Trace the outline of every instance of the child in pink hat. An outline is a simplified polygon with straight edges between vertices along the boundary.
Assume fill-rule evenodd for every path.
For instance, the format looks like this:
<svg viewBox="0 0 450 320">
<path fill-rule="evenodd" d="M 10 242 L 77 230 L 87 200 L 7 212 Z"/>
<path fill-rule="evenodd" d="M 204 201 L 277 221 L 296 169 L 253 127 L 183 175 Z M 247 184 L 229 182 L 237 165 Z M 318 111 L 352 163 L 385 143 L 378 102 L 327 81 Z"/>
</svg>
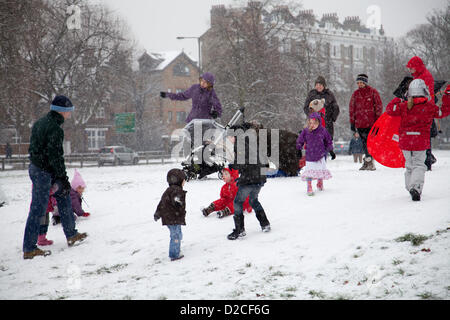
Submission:
<svg viewBox="0 0 450 320">
<path fill-rule="evenodd" d="M 70 195 L 72 208 L 76 218 L 81 216 L 85 217 L 89 217 L 91 213 L 83 211 L 82 204 L 82 196 L 86 188 L 86 184 L 83 179 L 80 173 L 75 169 L 74 177 L 71 182 L 71 186 Z M 59 215 L 55 210 L 53 213 L 53 225 L 60 223 Z"/>
<path fill-rule="evenodd" d="M 82 177 L 79 172 L 75 169 L 75 173 L 73 178 L 71 182 L 71 188 L 70 195 L 72 204 L 72 208 L 74 212 L 77 216 L 81 216 L 86 217 L 90 216 L 90 213 L 86 212 L 82 209 L 82 196 L 84 191 L 86 187 L 86 185 Z"/>
</svg>

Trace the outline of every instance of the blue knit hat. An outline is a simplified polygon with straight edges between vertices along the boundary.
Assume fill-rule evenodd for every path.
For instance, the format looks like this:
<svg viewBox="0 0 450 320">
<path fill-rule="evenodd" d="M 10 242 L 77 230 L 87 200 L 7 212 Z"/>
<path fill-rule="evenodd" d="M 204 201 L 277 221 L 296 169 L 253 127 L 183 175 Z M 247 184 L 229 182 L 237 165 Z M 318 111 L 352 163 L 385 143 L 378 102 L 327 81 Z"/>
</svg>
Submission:
<svg viewBox="0 0 450 320">
<path fill-rule="evenodd" d="M 64 96 L 56 96 L 52 102 L 50 108 L 50 110 L 60 112 L 70 112 L 74 111 L 74 107 L 70 99 Z"/>
</svg>

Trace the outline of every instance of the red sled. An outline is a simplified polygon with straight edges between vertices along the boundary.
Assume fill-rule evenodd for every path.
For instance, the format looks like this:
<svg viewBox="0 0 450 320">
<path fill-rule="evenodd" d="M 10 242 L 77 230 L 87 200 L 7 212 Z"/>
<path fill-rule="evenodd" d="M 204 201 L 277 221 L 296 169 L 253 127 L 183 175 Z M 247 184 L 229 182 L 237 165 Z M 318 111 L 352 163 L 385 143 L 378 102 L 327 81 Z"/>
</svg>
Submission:
<svg viewBox="0 0 450 320">
<path fill-rule="evenodd" d="M 390 116 L 386 113 L 383 113 L 373 126 L 368 136 L 367 143 L 368 153 L 378 162 L 386 167 L 395 168 L 405 168 L 405 160 L 402 152 L 399 146 L 399 130 L 401 119 L 400 117 L 394 117 Z"/>
</svg>

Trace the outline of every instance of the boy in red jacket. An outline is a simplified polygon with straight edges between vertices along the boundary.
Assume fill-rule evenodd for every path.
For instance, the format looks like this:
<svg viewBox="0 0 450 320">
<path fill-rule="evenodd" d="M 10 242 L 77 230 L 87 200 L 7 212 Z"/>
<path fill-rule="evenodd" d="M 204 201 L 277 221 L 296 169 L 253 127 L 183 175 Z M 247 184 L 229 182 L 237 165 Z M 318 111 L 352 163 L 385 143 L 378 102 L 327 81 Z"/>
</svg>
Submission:
<svg viewBox="0 0 450 320">
<path fill-rule="evenodd" d="M 450 103 L 449 98 L 450 90 L 446 90 L 441 108 L 435 105 L 433 100 L 429 100 L 430 94 L 424 80 L 420 79 L 416 79 L 411 82 L 408 91 L 408 101 L 403 101 L 399 98 L 395 98 L 387 105 L 386 110 L 388 115 L 401 117 L 401 122 L 399 130 L 399 146 L 402 151 L 405 158 L 405 165 L 406 169 L 405 176 L 405 185 L 411 196 L 413 201 L 420 201 L 423 187 L 426 169 L 425 161 L 426 155 L 426 150 L 430 148 L 430 128 L 434 118 L 443 118 L 450 115 Z"/>
<path fill-rule="evenodd" d="M 218 218 L 223 218 L 230 215 L 234 214 L 234 205 L 233 205 L 238 189 L 236 184 L 236 180 L 239 176 L 239 172 L 236 170 L 225 168 L 222 172 L 223 176 L 222 178 L 225 184 L 221 189 L 220 194 L 220 199 L 213 202 L 206 208 L 202 209 L 203 214 L 206 218 L 211 212 L 217 211 Z M 248 212 L 252 212 L 252 208 L 249 203 L 249 199 L 248 196 L 244 203 L 244 210 Z"/>
</svg>

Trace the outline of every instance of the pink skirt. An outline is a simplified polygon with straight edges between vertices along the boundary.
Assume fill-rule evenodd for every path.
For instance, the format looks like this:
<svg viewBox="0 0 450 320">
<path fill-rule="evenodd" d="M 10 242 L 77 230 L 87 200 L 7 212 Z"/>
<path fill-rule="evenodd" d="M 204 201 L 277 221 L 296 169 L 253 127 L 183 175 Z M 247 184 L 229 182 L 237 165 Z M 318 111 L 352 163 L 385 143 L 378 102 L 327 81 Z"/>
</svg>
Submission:
<svg viewBox="0 0 450 320">
<path fill-rule="evenodd" d="M 326 164 L 325 157 L 320 160 L 315 162 L 310 162 L 306 161 L 306 165 L 301 175 L 301 179 L 306 182 L 308 179 L 317 180 L 321 179 L 322 180 L 327 180 L 332 178 L 332 176 L 329 170 L 327 169 Z"/>
</svg>

